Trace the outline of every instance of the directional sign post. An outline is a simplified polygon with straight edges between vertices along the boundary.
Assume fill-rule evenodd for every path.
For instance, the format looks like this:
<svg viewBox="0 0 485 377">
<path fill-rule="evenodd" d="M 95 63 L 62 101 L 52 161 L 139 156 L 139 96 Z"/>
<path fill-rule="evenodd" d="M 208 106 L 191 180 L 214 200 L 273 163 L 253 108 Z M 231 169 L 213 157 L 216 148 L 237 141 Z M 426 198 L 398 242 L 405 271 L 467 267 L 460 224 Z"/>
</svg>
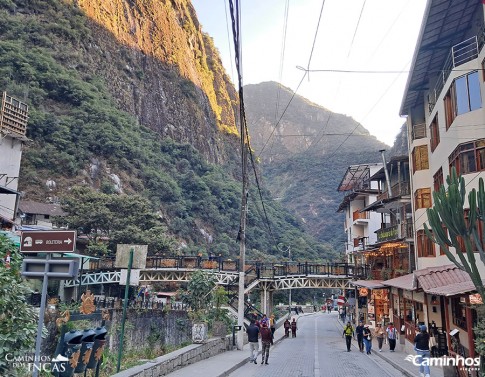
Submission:
<svg viewBox="0 0 485 377">
<path fill-rule="evenodd" d="M 21 237 L 20 251 L 23 253 L 66 253 L 75 251 L 76 239 L 76 231 L 23 231 Z"/>
<path fill-rule="evenodd" d="M 33 372 L 33 377 L 37 377 L 40 369 L 40 352 L 46 302 L 48 280 L 49 276 L 60 278 L 69 276 L 76 277 L 78 266 L 77 261 L 58 261 L 51 259 L 52 253 L 66 253 L 75 251 L 76 243 L 76 231 L 23 231 L 21 237 L 20 252 L 25 253 L 46 253 L 46 259 L 42 260 L 34 259 L 26 259 L 23 264 L 23 272 L 26 277 L 42 277 L 43 281 L 41 297 L 41 301 L 35 351 L 35 364 Z"/>
</svg>

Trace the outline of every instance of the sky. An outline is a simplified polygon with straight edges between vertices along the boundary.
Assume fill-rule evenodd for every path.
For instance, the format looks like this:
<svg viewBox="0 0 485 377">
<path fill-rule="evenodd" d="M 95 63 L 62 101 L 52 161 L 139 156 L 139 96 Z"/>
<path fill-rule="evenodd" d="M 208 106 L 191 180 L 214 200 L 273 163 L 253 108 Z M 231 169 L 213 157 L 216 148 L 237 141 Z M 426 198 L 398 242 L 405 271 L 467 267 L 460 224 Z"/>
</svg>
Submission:
<svg viewBox="0 0 485 377">
<path fill-rule="evenodd" d="M 427 0 L 241 0 L 241 26 L 243 85 L 272 81 L 278 82 L 311 101 L 332 111 L 350 116 L 364 126 L 374 136 L 391 146 L 405 121 L 399 114 L 406 83 Z M 213 38 L 227 72 L 237 86 L 235 79 L 234 50 L 228 0 L 192 0 L 203 30 Z M 306 77 L 301 67 L 311 70 Z M 277 106 L 282 112 L 287 103 Z"/>
</svg>

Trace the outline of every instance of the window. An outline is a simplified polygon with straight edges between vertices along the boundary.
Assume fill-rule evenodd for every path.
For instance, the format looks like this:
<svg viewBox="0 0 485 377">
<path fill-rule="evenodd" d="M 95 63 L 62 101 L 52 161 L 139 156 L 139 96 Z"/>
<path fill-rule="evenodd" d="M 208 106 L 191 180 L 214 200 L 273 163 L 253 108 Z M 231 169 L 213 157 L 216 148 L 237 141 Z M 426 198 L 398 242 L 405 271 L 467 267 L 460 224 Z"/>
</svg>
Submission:
<svg viewBox="0 0 485 377">
<path fill-rule="evenodd" d="M 429 188 L 422 188 L 416 190 L 414 195 L 415 201 L 415 207 L 416 209 L 425 208 L 430 208 L 431 206 L 431 189 Z"/>
<path fill-rule="evenodd" d="M 475 110 L 481 108 L 481 102 L 480 85 L 479 81 L 478 72 L 476 71 L 460 77 L 455 80 L 454 85 L 455 89 L 456 105 L 456 114 L 458 115 Z"/>
<path fill-rule="evenodd" d="M 485 139 L 482 139 L 458 145 L 449 157 L 449 162 L 450 172 L 452 167 L 455 167 L 457 174 L 462 175 L 484 170 L 485 170 Z"/>
<path fill-rule="evenodd" d="M 460 298 L 456 298 L 451 298 L 452 320 L 453 324 L 465 330 L 467 329 L 466 320 L 466 312 L 465 305 L 464 305 L 460 302 Z"/>
<path fill-rule="evenodd" d="M 476 224 L 476 228 L 478 233 L 479 239 L 482 249 L 485 246 L 483 240 L 483 221 L 479 219 L 477 219 Z M 460 236 L 457 236 L 457 239 L 460 246 L 460 249 L 464 252 L 466 252 L 466 248 L 464 239 Z M 464 213 L 465 224 L 469 225 L 469 214 L 470 210 L 465 208 Z M 471 243 L 472 245 L 472 249 L 474 252 L 478 252 L 478 248 L 475 241 L 472 239 Z"/>
<path fill-rule="evenodd" d="M 428 150 L 427 145 L 421 145 L 423 146 L 418 146 L 414 148 L 412 152 L 413 168 L 413 173 L 417 171 L 418 170 L 429 169 Z"/>
<path fill-rule="evenodd" d="M 418 230 L 417 233 L 417 247 L 418 257 L 435 257 L 435 251 L 434 244 L 426 235 L 424 230 Z"/>
<path fill-rule="evenodd" d="M 431 124 L 429 128 L 430 130 L 430 144 L 431 152 L 433 152 L 436 148 L 440 141 L 439 130 L 438 116 L 437 113 Z"/>
<path fill-rule="evenodd" d="M 444 98 L 445 123 L 446 129 L 447 131 L 453 122 L 456 116 L 455 96 L 454 91 L 454 86 L 452 85 L 450 89 L 446 94 Z"/>
<path fill-rule="evenodd" d="M 440 190 L 441 185 L 445 184 L 444 183 L 443 175 L 443 171 L 441 167 L 433 177 L 434 187 L 434 191 L 436 192 Z"/>
</svg>

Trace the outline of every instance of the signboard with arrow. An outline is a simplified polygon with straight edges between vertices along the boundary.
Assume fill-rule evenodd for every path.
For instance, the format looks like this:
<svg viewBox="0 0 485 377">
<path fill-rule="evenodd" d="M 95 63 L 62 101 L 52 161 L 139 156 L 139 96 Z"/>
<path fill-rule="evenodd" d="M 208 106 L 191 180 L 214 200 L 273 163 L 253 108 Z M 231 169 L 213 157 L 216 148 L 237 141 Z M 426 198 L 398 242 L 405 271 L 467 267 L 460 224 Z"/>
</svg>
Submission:
<svg viewBox="0 0 485 377">
<path fill-rule="evenodd" d="M 20 251 L 23 253 L 66 253 L 75 251 L 76 243 L 76 231 L 23 231 L 21 236 Z"/>
</svg>

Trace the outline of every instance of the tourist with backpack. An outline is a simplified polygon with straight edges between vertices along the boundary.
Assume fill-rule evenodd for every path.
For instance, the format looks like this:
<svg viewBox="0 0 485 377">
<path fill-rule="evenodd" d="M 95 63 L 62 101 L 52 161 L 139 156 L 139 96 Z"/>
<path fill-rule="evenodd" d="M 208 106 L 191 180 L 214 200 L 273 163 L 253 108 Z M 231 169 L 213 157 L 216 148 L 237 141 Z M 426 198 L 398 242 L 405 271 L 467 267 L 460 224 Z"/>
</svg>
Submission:
<svg viewBox="0 0 485 377">
<path fill-rule="evenodd" d="M 355 335 L 353 325 L 352 327 L 350 320 L 344 328 L 342 337 L 345 337 L 347 349 L 347 352 L 350 352 L 351 348 L 351 343 L 352 339 Z"/>
</svg>

